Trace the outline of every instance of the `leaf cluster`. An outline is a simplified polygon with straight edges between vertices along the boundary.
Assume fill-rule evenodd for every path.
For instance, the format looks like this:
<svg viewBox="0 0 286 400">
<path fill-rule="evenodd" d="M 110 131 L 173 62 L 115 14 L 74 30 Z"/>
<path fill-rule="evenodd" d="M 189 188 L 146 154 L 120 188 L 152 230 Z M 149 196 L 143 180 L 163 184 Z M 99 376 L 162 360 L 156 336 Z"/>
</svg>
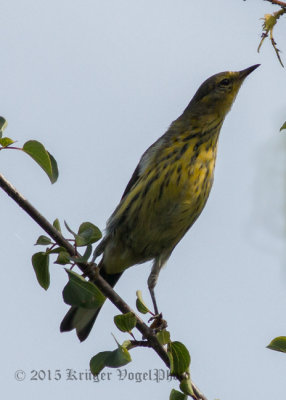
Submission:
<svg viewBox="0 0 286 400">
<path fill-rule="evenodd" d="M 137 320 L 136 315 L 132 312 L 127 313 L 114 316 L 114 322 L 116 326 L 121 332 L 125 332 L 132 336 L 133 340 L 125 340 L 121 345 L 116 339 L 117 347 L 115 350 L 101 352 L 92 357 L 90 361 L 90 371 L 96 376 L 106 367 L 113 368 L 117 368 L 125 365 L 131 362 L 131 357 L 130 350 L 139 347 L 150 347 L 147 340 L 136 340 L 132 331 L 136 326 Z M 156 333 L 157 338 L 161 345 L 166 347 L 166 349 L 170 363 L 170 373 L 171 375 L 180 379 L 180 387 L 181 391 L 173 390 L 172 391 L 169 399 L 184 399 L 188 396 L 194 396 L 189 369 L 191 360 L 190 355 L 186 347 L 183 343 L 176 341 L 171 341 L 170 336 L 170 332 L 165 329 Z M 149 309 L 143 299 L 140 291 L 137 291 L 137 297 L 136 304 L 137 310 L 143 314 L 149 313 L 153 314 Z"/>
<path fill-rule="evenodd" d="M 73 235 L 73 239 L 69 239 L 74 243 L 76 249 L 78 247 L 87 246 L 83 255 L 73 256 L 70 255 L 66 248 L 56 245 L 58 244 L 48 237 L 44 235 L 39 236 L 35 244 L 36 245 L 48 246 L 45 251 L 35 253 L 32 257 L 32 264 L 39 284 L 46 290 L 49 288 L 50 283 L 49 260 L 51 254 L 55 254 L 57 257 L 54 263 L 61 265 L 69 265 L 72 267 L 77 263 L 84 262 L 88 262 L 92 252 L 92 244 L 99 240 L 102 236 L 102 234 L 98 227 L 90 222 L 85 222 L 80 225 L 76 234 L 65 221 L 65 226 L 69 232 Z M 63 299 L 79 296 L 84 304 L 84 291 L 92 287 L 97 289 L 95 285 L 85 280 L 77 274 L 73 273 L 72 271 L 67 270 L 69 277 L 69 283 L 64 290 L 65 295 Z M 61 228 L 59 220 L 57 219 L 53 222 L 53 226 L 61 233 Z M 82 292 L 76 288 L 82 287 Z M 73 305 L 73 303 L 66 301 L 69 304 Z M 87 284 L 84 286 L 83 280 Z M 76 274 L 79 278 L 76 280 Z"/>
</svg>

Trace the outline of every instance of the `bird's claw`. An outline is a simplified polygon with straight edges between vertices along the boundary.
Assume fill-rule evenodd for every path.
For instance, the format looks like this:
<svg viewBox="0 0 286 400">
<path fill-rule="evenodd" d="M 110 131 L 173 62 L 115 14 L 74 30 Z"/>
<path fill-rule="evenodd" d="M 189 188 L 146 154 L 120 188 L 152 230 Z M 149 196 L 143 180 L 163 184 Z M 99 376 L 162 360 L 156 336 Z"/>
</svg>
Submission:
<svg viewBox="0 0 286 400">
<path fill-rule="evenodd" d="M 156 333 L 161 331 L 167 328 L 167 321 L 163 319 L 162 314 L 162 312 L 151 317 L 148 321 L 149 322 L 153 321 L 152 322 L 150 326 L 151 329 Z"/>
</svg>

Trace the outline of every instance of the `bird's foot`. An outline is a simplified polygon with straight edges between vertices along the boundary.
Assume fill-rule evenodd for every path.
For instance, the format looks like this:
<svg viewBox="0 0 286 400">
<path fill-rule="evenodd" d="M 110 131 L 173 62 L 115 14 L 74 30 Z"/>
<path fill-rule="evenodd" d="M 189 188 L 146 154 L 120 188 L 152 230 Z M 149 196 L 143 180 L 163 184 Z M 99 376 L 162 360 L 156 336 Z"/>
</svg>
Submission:
<svg viewBox="0 0 286 400">
<path fill-rule="evenodd" d="M 168 325 L 166 320 L 163 319 L 162 314 L 163 313 L 158 313 L 150 318 L 148 321 L 149 322 L 153 321 L 152 322 L 150 326 L 150 327 L 154 332 L 155 333 L 159 332 L 167 328 Z"/>
<path fill-rule="evenodd" d="M 95 278 L 96 278 L 99 273 L 100 269 L 98 265 L 90 262 L 91 263 L 88 263 L 84 273 L 82 275 L 83 277 L 87 277 L 87 275 L 90 279 Z"/>
</svg>

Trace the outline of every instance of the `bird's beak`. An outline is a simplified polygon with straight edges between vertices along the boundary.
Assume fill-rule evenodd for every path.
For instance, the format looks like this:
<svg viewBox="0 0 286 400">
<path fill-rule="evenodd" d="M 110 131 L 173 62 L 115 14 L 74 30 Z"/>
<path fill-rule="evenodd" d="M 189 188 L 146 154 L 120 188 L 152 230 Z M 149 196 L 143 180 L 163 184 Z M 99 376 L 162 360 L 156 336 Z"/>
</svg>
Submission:
<svg viewBox="0 0 286 400">
<path fill-rule="evenodd" d="M 239 71 L 239 79 L 242 80 L 244 79 L 252 72 L 261 65 L 259 64 L 255 64 L 257 65 L 254 65 L 241 71 Z"/>
</svg>

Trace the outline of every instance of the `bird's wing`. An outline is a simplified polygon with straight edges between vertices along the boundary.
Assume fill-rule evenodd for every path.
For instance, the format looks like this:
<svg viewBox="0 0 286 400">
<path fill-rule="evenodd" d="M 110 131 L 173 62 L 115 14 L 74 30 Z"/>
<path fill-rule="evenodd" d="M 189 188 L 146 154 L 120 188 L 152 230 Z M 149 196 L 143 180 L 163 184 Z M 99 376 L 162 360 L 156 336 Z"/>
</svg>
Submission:
<svg viewBox="0 0 286 400">
<path fill-rule="evenodd" d="M 163 139 L 161 137 L 147 149 L 142 156 L 139 162 L 139 163 L 133 173 L 131 178 L 128 183 L 122 196 L 121 200 L 126 196 L 137 183 L 142 175 L 154 160 L 156 156 L 156 154 L 158 150 L 159 149 Z"/>
<path fill-rule="evenodd" d="M 139 163 L 133 173 L 131 178 L 128 183 L 122 196 L 121 200 L 128 194 L 132 187 L 136 184 L 140 177 L 140 163 Z"/>
<path fill-rule="evenodd" d="M 141 178 L 144 173 L 155 161 L 161 145 L 163 137 L 161 137 L 147 149 L 140 159 L 139 163 L 133 173 L 131 178 L 126 187 L 120 202 L 110 217 L 107 222 L 106 230 L 106 234 L 102 241 L 96 249 L 95 252 L 96 257 L 103 253 L 110 239 L 110 234 L 113 232 L 125 211 L 125 210 L 128 205 L 128 195 L 131 194 L 129 201 L 132 201 L 133 197 L 138 195 L 135 190 L 138 184 L 140 185 Z M 134 191 L 133 195 L 132 195 L 132 191 Z"/>
</svg>

